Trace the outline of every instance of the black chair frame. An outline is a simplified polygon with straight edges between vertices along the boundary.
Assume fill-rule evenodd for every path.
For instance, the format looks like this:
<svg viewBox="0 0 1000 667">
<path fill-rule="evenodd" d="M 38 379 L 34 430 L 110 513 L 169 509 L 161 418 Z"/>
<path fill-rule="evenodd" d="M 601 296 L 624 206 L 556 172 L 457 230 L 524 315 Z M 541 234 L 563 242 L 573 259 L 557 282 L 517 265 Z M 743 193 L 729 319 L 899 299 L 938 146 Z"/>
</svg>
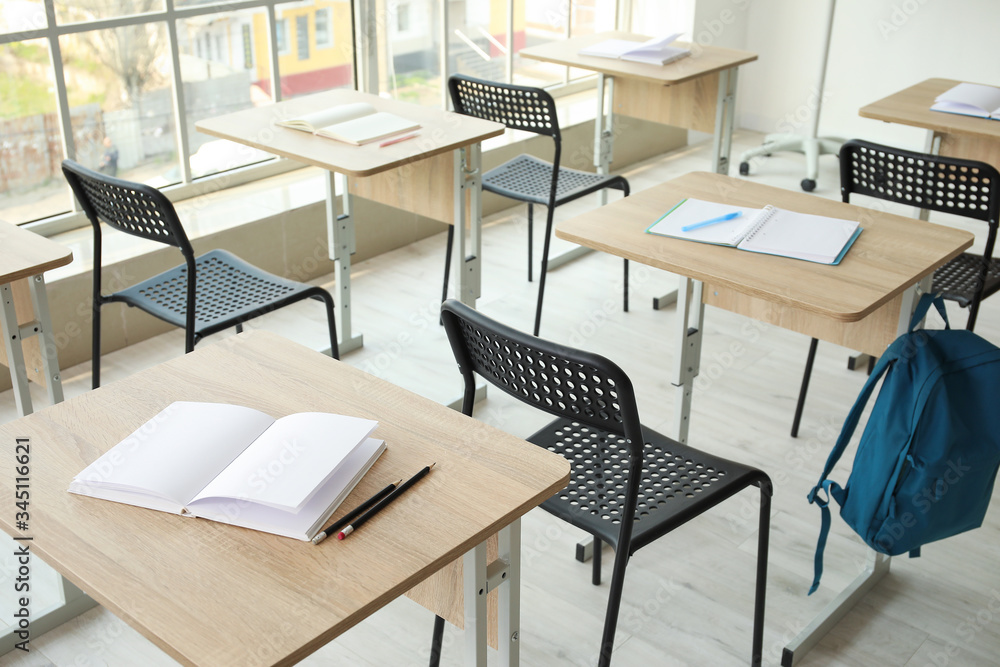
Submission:
<svg viewBox="0 0 1000 667">
<path fill-rule="evenodd" d="M 93 228 L 93 294 L 92 387 L 100 387 L 101 307 L 106 304 L 120 302 L 139 308 L 162 320 L 185 329 L 185 353 L 190 352 L 202 338 L 231 327 L 241 332 L 243 323 L 270 311 L 311 297 L 324 302 L 328 321 L 332 356 L 339 359 L 332 297 L 327 290 L 270 274 L 223 250 L 214 250 L 197 257 L 171 202 L 156 188 L 95 172 L 70 160 L 62 162 L 62 170 Z M 106 295 L 102 293 L 102 223 L 125 233 L 178 248 L 184 259 L 183 264 L 132 286 Z"/>
<path fill-rule="evenodd" d="M 621 190 L 626 197 L 629 193 L 629 184 L 623 176 L 603 175 L 561 167 L 562 143 L 554 100 L 548 92 L 539 88 L 497 83 L 457 74 L 449 77 L 448 85 L 455 112 L 501 123 L 510 128 L 550 137 L 554 143 L 554 156 L 551 163 L 523 154 L 485 173 L 482 178 L 483 190 L 528 203 L 528 280 L 532 281 L 533 251 L 533 206 L 538 203 L 547 207 L 546 223 L 534 327 L 533 332 L 538 336 L 547 273 L 554 212 L 557 207 L 589 194 L 608 188 Z M 454 232 L 449 226 L 442 302 L 446 299 Z M 628 312 L 628 260 L 624 260 L 624 310 Z"/>
<path fill-rule="evenodd" d="M 636 551 L 748 487 L 759 486 L 761 493 L 751 665 L 759 665 L 761 658 L 770 509 L 771 481 L 764 472 L 696 450 L 640 425 L 632 384 L 622 369 L 604 357 L 533 337 L 497 322 L 453 299 L 442 304 L 442 320 L 465 383 L 462 412 L 471 416 L 475 397 L 475 373 L 512 396 L 557 418 L 527 440 L 567 457 L 572 467 L 569 486 L 541 504 L 541 508 L 595 536 L 593 583 L 600 583 L 599 553 L 602 542 L 610 544 L 616 553 L 599 656 L 600 667 L 610 664 L 627 562 Z M 440 623 L 436 621 L 431 665 L 440 653 Z"/>
<path fill-rule="evenodd" d="M 849 203 L 851 195 L 863 195 L 933 211 L 948 213 L 986 222 L 988 228 L 984 251 L 981 255 L 973 253 L 963 253 L 935 271 L 931 291 L 970 309 L 966 329 L 973 331 L 982 300 L 1000 290 L 1000 260 L 993 258 L 1000 213 L 1000 174 L 996 168 L 984 162 L 928 154 L 896 148 L 860 140 L 852 140 L 843 144 L 840 151 L 840 171 L 842 200 Z M 818 342 L 812 338 L 791 430 L 792 438 L 797 436 Z"/>
</svg>

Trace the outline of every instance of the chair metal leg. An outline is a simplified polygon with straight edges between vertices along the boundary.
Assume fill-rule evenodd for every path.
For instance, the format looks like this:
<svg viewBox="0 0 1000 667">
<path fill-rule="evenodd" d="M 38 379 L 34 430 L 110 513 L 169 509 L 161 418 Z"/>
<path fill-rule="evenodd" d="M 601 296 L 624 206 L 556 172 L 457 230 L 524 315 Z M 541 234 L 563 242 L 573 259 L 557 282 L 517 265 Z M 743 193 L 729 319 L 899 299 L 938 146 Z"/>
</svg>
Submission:
<svg viewBox="0 0 1000 667">
<path fill-rule="evenodd" d="M 593 539 L 593 548 L 592 557 L 593 561 L 592 578 L 592 584 L 596 586 L 601 584 L 601 555 L 603 543 L 596 535 Z"/>
<path fill-rule="evenodd" d="M 439 616 L 435 616 L 432 639 L 429 663 L 429 667 L 439 667 L 441 654 L 443 635 L 445 624 L 445 620 Z"/>
<path fill-rule="evenodd" d="M 549 205 L 547 212 L 547 216 L 541 268 L 539 283 L 539 287 L 533 335 L 538 336 L 540 328 L 540 323 L 544 293 L 548 263 L 551 236 L 554 214 L 554 207 Z"/>
<path fill-rule="evenodd" d="M 447 298 L 448 286 L 454 240 L 454 226 L 449 225 L 447 234 L 445 266 L 442 293 L 442 304 Z"/>
<path fill-rule="evenodd" d="M 337 337 L 335 316 L 334 309 L 334 301 L 331 295 L 324 290 L 318 294 L 319 298 L 323 301 L 326 312 L 331 345 L 330 352 L 332 359 L 339 359 L 339 347 Z"/>
<path fill-rule="evenodd" d="M 100 387 L 101 321 L 100 315 L 101 309 L 101 303 L 95 299 L 93 305 L 92 342 L 92 389 L 96 389 Z"/>
<path fill-rule="evenodd" d="M 810 344 L 795 412 L 791 432 L 791 437 L 797 437 L 805 400 L 811 375 L 814 360 L 818 343 L 818 339 L 812 337 Z"/>
<path fill-rule="evenodd" d="M 624 279 L 623 308 L 624 312 L 629 312 L 629 262 L 626 258 L 624 261 Z"/>
<path fill-rule="evenodd" d="M 533 204 L 528 202 L 527 207 L 528 237 L 528 282 L 533 282 Z"/>
<path fill-rule="evenodd" d="M 757 555 L 756 586 L 755 595 L 751 661 L 751 667 L 760 667 L 762 662 L 766 583 L 766 578 L 768 559 L 770 511 L 772 488 L 770 482 L 760 482 L 761 498 Z"/>
<path fill-rule="evenodd" d="M 625 568 L 630 557 L 628 550 L 620 544 L 616 552 L 605 622 L 598 661 L 598 667 L 609 667 L 610 663 L 624 583 Z M 598 550 L 595 543 L 595 558 Z"/>
</svg>

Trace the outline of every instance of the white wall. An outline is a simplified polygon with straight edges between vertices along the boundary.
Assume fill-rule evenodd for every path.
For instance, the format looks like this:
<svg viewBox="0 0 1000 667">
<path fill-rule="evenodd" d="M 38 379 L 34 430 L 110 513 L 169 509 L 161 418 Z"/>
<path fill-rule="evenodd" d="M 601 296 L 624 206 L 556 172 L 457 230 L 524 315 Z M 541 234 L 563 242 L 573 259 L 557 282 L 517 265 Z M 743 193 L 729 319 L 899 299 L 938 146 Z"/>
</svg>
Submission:
<svg viewBox="0 0 1000 667">
<path fill-rule="evenodd" d="M 836 6 L 819 131 L 820 135 L 870 139 L 908 148 L 923 150 L 926 131 L 862 118 L 857 113 L 861 107 L 930 77 L 950 78 L 1000 86 L 1000 3 L 996 0 L 839 0 Z M 787 131 L 808 133 L 811 108 L 815 105 L 825 19 L 830 0 L 698 0 L 695 25 L 729 6 L 739 18 L 722 37 L 731 37 L 734 43 L 720 41 L 716 44 L 757 52 L 759 60 L 740 69 L 737 125 L 764 132 Z M 745 22 L 745 40 L 739 45 L 740 24 Z"/>
</svg>

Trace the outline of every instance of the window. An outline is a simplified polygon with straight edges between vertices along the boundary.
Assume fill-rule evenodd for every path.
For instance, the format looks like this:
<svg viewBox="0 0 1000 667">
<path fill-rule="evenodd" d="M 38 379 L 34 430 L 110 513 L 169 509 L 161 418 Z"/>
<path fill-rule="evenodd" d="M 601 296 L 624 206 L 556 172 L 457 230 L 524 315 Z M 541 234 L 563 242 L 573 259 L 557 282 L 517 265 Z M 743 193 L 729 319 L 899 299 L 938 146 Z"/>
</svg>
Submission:
<svg viewBox="0 0 1000 667">
<path fill-rule="evenodd" d="M 397 6 L 396 17 L 396 30 L 401 33 L 410 32 L 410 5 L 407 3 L 402 3 Z"/>
<path fill-rule="evenodd" d="M 315 37 L 317 49 L 329 48 L 334 46 L 334 41 L 332 29 L 331 12 L 331 8 L 317 9 L 315 16 Z"/>
<path fill-rule="evenodd" d="M 502 0 L 241 0 L 236 3 L 207 0 L 0 0 L 0 175 L 0 219 L 19 224 L 50 218 L 64 218 L 72 224 L 87 224 L 81 215 L 61 216 L 76 207 L 58 165 L 65 156 L 95 168 L 114 158 L 117 175 L 159 186 L 183 185 L 169 195 L 177 199 L 195 192 L 194 179 L 272 158 L 203 136 L 194 129 L 198 120 L 301 95 L 353 85 L 352 15 L 362 9 L 371 19 L 372 32 L 386 41 L 377 48 L 387 67 L 360 67 L 371 74 L 380 91 L 414 103 L 438 106 L 446 102 L 443 81 L 451 72 L 466 71 L 506 81 L 509 59 L 513 57 L 515 81 L 531 83 L 566 80 L 563 72 L 551 77 L 530 60 L 522 64 L 516 53 L 524 45 L 612 25 L 610 7 L 657 3 L 653 0 L 547 0 L 537 4 Z M 443 11 L 447 11 L 448 35 L 441 33 Z M 51 62 L 51 52 L 61 52 L 61 62 Z M 175 74 L 172 65 L 179 58 L 183 66 Z M 54 6 L 54 23 L 45 13 Z M 182 84 L 183 95 L 173 93 Z"/>
<path fill-rule="evenodd" d="M 253 44 L 250 24 L 243 24 L 242 29 L 243 65 L 246 70 L 253 70 Z"/>
<path fill-rule="evenodd" d="M 276 33 L 277 41 L 277 46 L 279 55 L 284 55 L 289 53 L 289 35 L 288 37 L 289 28 L 287 19 L 278 19 Z"/>
<path fill-rule="evenodd" d="M 296 17 L 296 30 L 297 52 L 298 60 L 305 61 L 309 59 L 310 55 L 309 32 L 309 19 L 308 15 L 304 15 Z"/>
</svg>

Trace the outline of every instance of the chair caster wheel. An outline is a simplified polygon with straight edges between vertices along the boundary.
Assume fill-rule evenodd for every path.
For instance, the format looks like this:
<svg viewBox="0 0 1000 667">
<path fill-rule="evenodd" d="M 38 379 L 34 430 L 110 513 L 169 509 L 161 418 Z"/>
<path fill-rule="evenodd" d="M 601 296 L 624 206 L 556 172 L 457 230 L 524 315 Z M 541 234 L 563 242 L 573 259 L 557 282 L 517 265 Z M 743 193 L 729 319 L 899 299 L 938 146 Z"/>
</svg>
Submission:
<svg viewBox="0 0 1000 667">
<path fill-rule="evenodd" d="M 749 162 L 741 162 L 739 166 L 739 171 L 740 175 L 745 176 L 749 174 Z"/>
<path fill-rule="evenodd" d="M 815 180 L 809 179 L 803 179 L 800 184 L 803 191 L 811 192 L 815 189 L 816 185 Z"/>
</svg>

